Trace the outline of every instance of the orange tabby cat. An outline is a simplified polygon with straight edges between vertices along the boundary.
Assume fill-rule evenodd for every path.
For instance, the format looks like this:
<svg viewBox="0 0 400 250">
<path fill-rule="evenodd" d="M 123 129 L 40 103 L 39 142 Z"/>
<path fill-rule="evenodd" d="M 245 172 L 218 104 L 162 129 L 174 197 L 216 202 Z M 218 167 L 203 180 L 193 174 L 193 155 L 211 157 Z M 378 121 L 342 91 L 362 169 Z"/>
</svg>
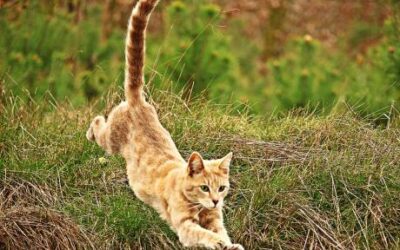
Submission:
<svg viewBox="0 0 400 250">
<path fill-rule="evenodd" d="M 187 162 L 183 159 L 176 147 L 168 131 L 164 129 L 159 121 L 156 111 L 153 106 L 147 103 L 143 95 L 144 78 L 143 73 L 145 45 L 145 32 L 150 15 L 159 0 L 140 0 L 134 8 L 130 19 L 126 44 L 126 58 L 125 91 L 126 100 L 113 109 L 107 120 L 103 116 L 99 116 L 94 119 L 86 135 L 88 139 L 94 141 L 110 154 L 121 154 L 127 162 L 127 174 L 130 185 L 137 197 L 157 210 L 178 235 L 181 242 L 184 246 L 202 246 L 213 249 L 226 249 L 239 250 L 244 249 L 240 244 L 232 244 L 223 223 L 222 210 L 224 198 L 227 194 L 229 187 L 229 167 L 232 156 L 232 152 L 220 160 L 203 160 L 199 153 L 194 152 Z"/>
</svg>

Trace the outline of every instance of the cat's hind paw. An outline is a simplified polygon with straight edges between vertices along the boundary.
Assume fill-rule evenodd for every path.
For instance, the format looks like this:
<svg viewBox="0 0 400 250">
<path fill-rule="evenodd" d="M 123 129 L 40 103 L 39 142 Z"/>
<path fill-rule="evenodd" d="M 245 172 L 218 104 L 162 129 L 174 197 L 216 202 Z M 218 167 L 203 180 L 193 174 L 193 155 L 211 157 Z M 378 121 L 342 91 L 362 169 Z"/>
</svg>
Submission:
<svg viewBox="0 0 400 250">
<path fill-rule="evenodd" d="M 86 138 L 90 141 L 95 141 L 96 137 L 95 134 L 95 130 L 97 131 L 101 125 L 102 126 L 105 122 L 105 118 L 101 116 L 97 116 L 91 123 L 91 124 L 89 128 L 86 133 Z"/>
<path fill-rule="evenodd" d="M 95 141 L 95 138 L 92 127 L 91 127 L 87 130 L 86 134 L 86 138 L 90 141 Z"/>
</svg>

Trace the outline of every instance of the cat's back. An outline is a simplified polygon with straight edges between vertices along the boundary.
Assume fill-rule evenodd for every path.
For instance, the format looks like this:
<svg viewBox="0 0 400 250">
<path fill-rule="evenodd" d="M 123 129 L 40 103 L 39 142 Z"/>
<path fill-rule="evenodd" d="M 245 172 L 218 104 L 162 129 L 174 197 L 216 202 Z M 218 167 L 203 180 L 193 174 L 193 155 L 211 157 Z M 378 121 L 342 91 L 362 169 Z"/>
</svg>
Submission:
<svg viewBox="0 0 400 250">
<path fill-rule="evenodd" d="M 133 124 L 133 130 L 132 139 L 133 143 L 137 149 L 137 156 L 140 157 L 147 154 L 149 158 L 170 159 L 168 160 L 177 159 L 182 159 L 173 141 L 169 132 L 164 128 L 159 120 L 156 109 L 150 103 L 144 103 L 134 107 L 132 107 L 131 113 Z"/>
<path fill-rule="evenodd" d="M 121 150 L 124 146 L 128 146 L 130 153 L 130 158 L 143 158 L 146 156 L 150 158 L 155 158 L 180 159 L 180 155 L 169 133 L 162 125 L 159 120 L 156 109 L 150 104 L 144 101 L 133 106 L 124 101 L 113 109 L 108 118 L 109 123 L 110 145 L 113 152 L 121 152 Z"/>
</svg>

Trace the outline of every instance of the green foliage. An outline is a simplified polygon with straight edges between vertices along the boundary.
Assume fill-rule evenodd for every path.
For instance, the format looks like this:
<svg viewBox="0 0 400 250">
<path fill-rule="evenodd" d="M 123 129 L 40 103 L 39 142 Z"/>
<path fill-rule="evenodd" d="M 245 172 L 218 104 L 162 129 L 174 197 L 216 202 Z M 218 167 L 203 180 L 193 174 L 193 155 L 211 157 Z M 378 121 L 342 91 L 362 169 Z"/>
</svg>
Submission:
<svg viewBox="0 0 400 250">
<path fill-rule="evenodd" d="M 268 63 L 268 69 L 270 73 L 267 78 L 267 86 L 263 86 L 266 100 L 260 109 L 273 108 L 280 110 L 289 110 L 295 107 L 307 108 L 321 112 L 329 112 L 336 106 L 338 102 L 345 101 L 357 111 L 365 115 L 372 115 L 375 119 L 392 111 L 393 107 L 399 108 L 399 94 L 400 66 L 399 53 L 400 43 L 394 37 L 394 24 L 389 20 L 386 25 L 385 36 L 378 45 L 370 48 L 365 55 L 359 53 L 356 58 L 352 59 L 342 52 L 329 50 L 308 35 L 288 43 L 284 55 Z"/>
<path fill-rule="evenodd" d="M 173 1 L 166 11 L 167 15 L 164 29 L 166 32 L 163 43 L 162 49 L 159 53 L 159 63 L 156 70 L 164 73 L 163 80 L 167 79 L 169 84 L 171 81 L 175 90 L 179 91 L 183 90 L 186 97 L 190 94 L 196 95 L 200 93 L 205 93 L 211 99 L 218 98 L 218 102 L 226 102 L 235 88 L 239 87 L 237 76 L 237 60 L 230 45 L 230 37 L 226 34 L 222 34 L 217 27 L 221 18 L 221 10 L 217 5 L 204 3 L 207 1 L 198 1 L 187 4 L 181 1 Z M 162 80 L 159 84 L 163 84 Z"/>
<path fill-rule="evenodd" d="M 390 117 L 394 108 L 399 109 L 400 87 L 400 45 L 399 18 L 396 12 L 386 21 L 384 26 L 371 26 L 363 21 L 356 22 L 342 48 L 331 49 L 311 36 L 300 38 L 289 38 L 280 55 L 268 60 L 266 74 L 260 75 L 256 66 L 261 54 L 256 42 L 237 34 L 238 29 L 226 30 L 219 28 L 226 21 L 220 7 L 205 0 L 197 1 L 172 1 L 163 10 L 163 26 L 157 27 L 155 35 L 151 34 L 148 43 L 147 79 L 152 79 L 155 86 L 161 89 L 172 89 L 185 97 L 201 95 L 218 103 L 243 102 L 250 104 L 251 110 L 259 114 L 274 111 L 286 111 L 296 108 L 306 108 L 325 114 L 338 110 L 345 101 L 362 115 L 370 115 L 375 118 Z M 6 88 L 12 90 L 14 94 L 20 95 L 27 89 L 36 100 L 41 100 L 48 91 L 58 100 L 68 99 L 74 104 L 81 105 L 100 96 L 108 89 L 122 86 L 124 61 L 124 45 L 125 29 L 115 28 L 107 39 L 102 39 L 101 17 L 103 9 L 99 4 L 89 4 L 85 15 L 79 22 L 75 20 L 75 14 L 58 7 L 57 11 L 50 11 L 38 1 L 31 1 L 25 10 L 16 14 L 11 8 L 0 9 L 0 58 L 0 75 Z M 357 50 L 356 46 L 368 40 L 373 42 L 365 52 Z M 232 26 L 248 25 L 236 21 Z M 393 10 L 399 4 L 393 1 Z"/>
<path fill-rule="evenodd" d="M 265 94 L 274 100 L 280 109 L 289 109 L 295 107 L 304 107 L 308 105 L 316 106 L 320 102 L 326 102 L 320 104 L 324 107 L 328 107 L 333 104 L 335 95 L 334 91 L 334 87 L 338 87 L 340 70 L 339 65 L 335 64 L 341 60 L 327 60 L 321 61 L 325 54 L 319 43 L 313 40 L 309 35 L 303 39 L 299 39 L 290 44 L 286 54 L 280 58 L 268 64 L 268 68 L 270 72 L 268 81 L 269 85 L 265 90 Z"/>
<path fill-rule="evenodd" d="M 51 14 L 34 1 L 27 8 L 16 21 L 8 22 L 6 18 L 1 18 L 1 33 L 6 35 L 0 38 L 0 55 L 6 60 L 1 63 L 0 74 L 6 74 L 6 86 L 13 90 L 15 94 L 20 95 L 25 88 L 39 99 L 49 90 L 58 100 L 66 97 L 76 104 L 82 104 L 104 92 L 114 83 L 120 84 L 124 65 L 123 52 L 125 30 L 115 29 L 110 38 L 104 41 L 101 40 L 101 28 L 99 24 L 101 9 L 95 5 L 90 7 L 86 16 L 81 22 L 75 22 L 73 15 L 61 10 Z M 209 97 L 217 99 L 221 102 L 228 101 L 229 93 L 238 88 L 237 69 L 237 61 L 229 45 L 229 37 L 218 30 L 217 26 L 221 18 L 221 11 L 217 5 L 207 4 L 203 1 L 198 1 L 190 5 L 176 0 L 166 9 L 167 17 L 164 28 L 167 32 L 164 41 L 148 41 L 149 65 L 157 61 L 157 71 L 161 73 L 162 78 L 156 78 L 156 85 L 160 87 L 171 87 L 165 84 L 172 84 L 177 91 L 184 90 L 185 95 L 196 94 L 206 91 Z M 6 17 L 11 14 L 5 9 L 2 14 Z M 160 53 L 159 44 L 164 44 Z"/>
<path fill-rule="evenodd" d="M 51 13 L 41 8 L 37 2 L 33 1 L 26 10 L 21 13 L 17 20 L 10 22 L 5 18 L 1 18 L 0 56 L 4 59 L 0 65 L 0 75 L 6 75 L 6 87 L 12 89 L 15 94 L 20 95 L 25 88 L 37 99 L 41 99 L 48 90 L 58 99 L 69 98 L 74 104 L 80 104 L 106 90 L 116 79 L 121 66 L 115 67 L 113 64 L 116 53 L 122 58 L 122 32 L 114 34 L 107 43 L 102 43 L 100 37 L 101 30 L 98 23 L 100 9 L 94 6 L 89 9 L 88 18 L 78 23 L 74 21 L 73 15 L 62 10 Z M 2 15 L 6 16 L 12 14 L 12 10 L 4 9 Z"/>
</svg>

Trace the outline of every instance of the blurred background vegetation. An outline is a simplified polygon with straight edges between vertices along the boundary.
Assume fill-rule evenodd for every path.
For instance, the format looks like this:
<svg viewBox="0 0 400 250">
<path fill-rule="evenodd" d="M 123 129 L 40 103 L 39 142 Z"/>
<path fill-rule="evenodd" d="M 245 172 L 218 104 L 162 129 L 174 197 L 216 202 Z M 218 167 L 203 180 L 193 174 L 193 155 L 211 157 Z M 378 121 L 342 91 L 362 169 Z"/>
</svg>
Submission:
<svg viewBox="0 0 400 250">
<path fill-rule="evenodd" d="M 244 110 L 261 115 L 281 114 L 294 108 L 311 111 L 321 115 L 350 108 L 359 115 L 382 121 L 396 114 L 400 99 L 400 18 L 398 14 L 400 2 L 396 0 L 338 0 L 334 1 L 316 0 L 251 0 L 247 1 L 227 0 L 188 0 L 184 1 L 162 0 L 151 22 L 148 42 L 147 79 L 150 79 L 149 88 L 172 90 L 180 94 L 188 101 L 200 95 L 219 104 L 237 103 L 240 110 Z M 27 96 L 25 92 L 29 92 L 31 98 L 26 101 L 38 101 L 49 94 L 59 101 L 68 100 L 79 107 L 105 94 L 109 88 L 122 88 L 124 64 L 124 40 L 127 20 L 134 1 L 124 0 L 56 0 L 50 1 L 28 0 L 1 0 L 0 5 L 0 87 L 18 96 Z"/>
</svg>

